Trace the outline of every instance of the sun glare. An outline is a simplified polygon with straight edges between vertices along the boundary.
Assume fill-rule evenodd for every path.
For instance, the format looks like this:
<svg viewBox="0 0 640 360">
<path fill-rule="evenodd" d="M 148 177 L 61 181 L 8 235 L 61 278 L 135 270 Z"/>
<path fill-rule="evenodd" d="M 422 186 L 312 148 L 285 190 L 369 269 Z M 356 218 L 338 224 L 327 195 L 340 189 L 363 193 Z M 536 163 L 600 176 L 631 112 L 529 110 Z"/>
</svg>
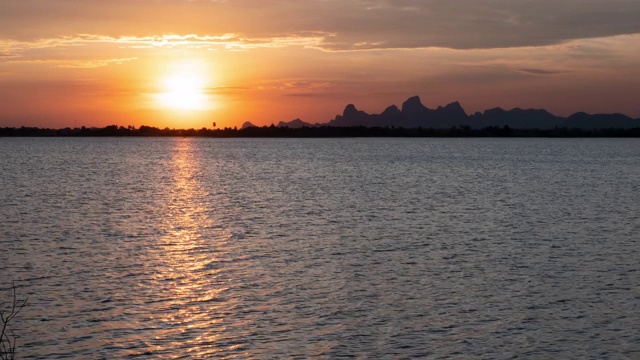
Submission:
<svg viewBox="0 0 640 360">
<path fill-rule="evenodd" d="M 206 89 L 208 85 L 207 74 L 203 67 L 193 63 L 188 63 L 177 66 L 161 81 L 161 86 L 162 92 L 158 94 L 157 99 L 160 106 L 167 108 L 178 110 L 205 110 L 211 108 L 212 104 Z"/>
</svg>

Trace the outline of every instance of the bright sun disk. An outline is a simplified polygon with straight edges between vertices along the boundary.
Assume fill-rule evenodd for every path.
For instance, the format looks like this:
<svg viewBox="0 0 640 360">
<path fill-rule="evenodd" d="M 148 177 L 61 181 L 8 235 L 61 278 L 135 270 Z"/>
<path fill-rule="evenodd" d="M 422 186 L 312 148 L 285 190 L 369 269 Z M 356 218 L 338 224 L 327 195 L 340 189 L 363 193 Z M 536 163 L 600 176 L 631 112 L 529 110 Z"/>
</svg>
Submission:
<svg viewBox="0 0 640 360">
<path fill-rule="evenodd" d="M 204 75 L 196 72 L 183 71 L 179 71 L 170 75 L 162 80 L 162 91 L 158 96 L 158 101 L 161 106 L 178 110 L 203 110 L 208 109 L 211 105 L 208 97 L 206 93 L 207 84 Z"/>
</svg>

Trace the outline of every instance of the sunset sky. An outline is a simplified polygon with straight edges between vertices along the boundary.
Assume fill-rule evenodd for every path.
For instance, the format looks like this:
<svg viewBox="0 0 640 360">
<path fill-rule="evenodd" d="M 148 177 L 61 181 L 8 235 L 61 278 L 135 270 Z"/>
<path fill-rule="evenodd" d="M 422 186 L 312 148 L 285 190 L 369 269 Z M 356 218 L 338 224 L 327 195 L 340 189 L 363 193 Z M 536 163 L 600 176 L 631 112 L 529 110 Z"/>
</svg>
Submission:
<svg viewBox="0 0 640 360">
<path fill-rule="evenodd" d="M 618 112 L 640 118 L 640 0 L 303 0 L 0 0 L 0 126 L 72 127 L 116 125 L 148 125 L 173 128 L 210 127 L 214 120 L 219 127 L 240 126 L 245 120 L 261 126 L 299 118 L 312 123 L 329 121 L 349 103 L 375 114 L 392 104 L 399 105 L 410 96 L 419 95 L 425 105 L 432 108 L 459 100 L 468 113 L 495 107 L 543 108 L 563 117 L 575 112 L 604 113 Z"/>
</svg>

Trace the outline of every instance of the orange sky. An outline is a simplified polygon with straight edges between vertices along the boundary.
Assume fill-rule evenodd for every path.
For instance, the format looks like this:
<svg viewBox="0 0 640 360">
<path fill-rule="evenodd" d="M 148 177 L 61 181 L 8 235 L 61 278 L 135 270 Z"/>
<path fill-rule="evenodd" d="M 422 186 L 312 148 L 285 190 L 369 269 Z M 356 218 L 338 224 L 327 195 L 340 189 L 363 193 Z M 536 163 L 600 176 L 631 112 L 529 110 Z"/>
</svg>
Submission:
<svg viewBox="0 0 640 360">
<path fill-rule="evenodd" d="M 245 120 L 260 125 L 301 118 L 310 123 L 329 121 L 349 103 L 369 112 L 380 112 L 390 104 L 400 105 L 408 96 L 419 95 L 428 108 L 459 100 L 468 113 L 495 107 L 544 108 L 562 117 L 581 110 L 592 113 L 617 112 L 640 118 L 640 2 L 620 0 L 607 1 L 583 0 L 517 2 L 510 0 L 385 0 L 315 0 L 292 2 L 269 0 L 55 0 L 3 0 L 0 4 L 0 126 L 68 127 L 118 125 L 148 125 L 173 128 L 208 127 L 215 121 L 219 127 L 240 126 Z"/>
</svg>

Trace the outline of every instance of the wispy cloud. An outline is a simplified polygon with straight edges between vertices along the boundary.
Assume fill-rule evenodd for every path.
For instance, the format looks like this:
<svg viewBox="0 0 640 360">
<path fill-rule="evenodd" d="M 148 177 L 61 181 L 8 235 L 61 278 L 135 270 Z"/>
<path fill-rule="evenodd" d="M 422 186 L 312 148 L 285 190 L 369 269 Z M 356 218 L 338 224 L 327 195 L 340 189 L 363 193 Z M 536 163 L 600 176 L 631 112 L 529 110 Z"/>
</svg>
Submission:
<svg viewBox="0 0 640 360">
<path fill-rule="evenodd" d="M 299 90 L 303 89 L 304 90 L 319 89 L 331 87 L 335 84 L 331 82 L 322 81 L 318 82 L 306 81 L 289 81 L 282 84 L 280 88 L 284 90 Z"/>
<path fill-rule="evenodd" d="M 214 87 L 206 89 L 207 94 L 232 94 L 240 92 L 253 90 L 253 89 L 249 87 L 239 86 L 217 86 L 219 87 Z"/>
<path fill-rule="evenodd" d="M 105 59 L 97 60 L 75 61 L 65 61 L 59 65 L 59 67 L 72 68 L 95 68 L 107 66 L 113 64 L 122 64 L 126 62 L 133 61 L 137 60 L 137 57 L 130 57 L 128 58 L 123 58 Z"/>
<path fill-rule="evenodd" d="M 125 47 L 142 49 L 147 48 L 193 48 L 237 50 L 246 50 L 258 48 L 304 47 L 309 48 L 318 48 L 330 34 L 318 33 L 302 33 L 285 36 L 280 36 L 265 38 L 249 38 L 237 34 L 207 35 L 188 34 L 184 35 L 174 34 L 169 34 L 154 36 L 129 36 L 115 37 L 93 34 L 81 34 L 28 41 L 19 41 L 8 39 L 0 40 L 0 57 L 10 57 L 26 51 L 40 49 L 68 47 L 76 47 L 95 44 L 111 44 Z"/>
<path fill-rule="evenodd" d="M 563 73 L 563 71 L 552 70 L 540 69 L 528 68 L 525 68 L 521 69 L 516 69 L 515 71 L 517 72 L 534 75 L 552 75 L 556 74 Z"/>
<path fill-rule="evenodd" d="M 10 60 L 4 61 L 4 63 L 13 64 L 46 64 L 54 67 L 65 68 L 97 68 L 107 66 L 113 64 L 122 64 L 126 62 L 138 60 L 138 57 L 103 59 L 82 60 L 76 59 L 65 60 L 57 59 L 28 59 L 20 58 L 16 56 Z"/>
</svg>

